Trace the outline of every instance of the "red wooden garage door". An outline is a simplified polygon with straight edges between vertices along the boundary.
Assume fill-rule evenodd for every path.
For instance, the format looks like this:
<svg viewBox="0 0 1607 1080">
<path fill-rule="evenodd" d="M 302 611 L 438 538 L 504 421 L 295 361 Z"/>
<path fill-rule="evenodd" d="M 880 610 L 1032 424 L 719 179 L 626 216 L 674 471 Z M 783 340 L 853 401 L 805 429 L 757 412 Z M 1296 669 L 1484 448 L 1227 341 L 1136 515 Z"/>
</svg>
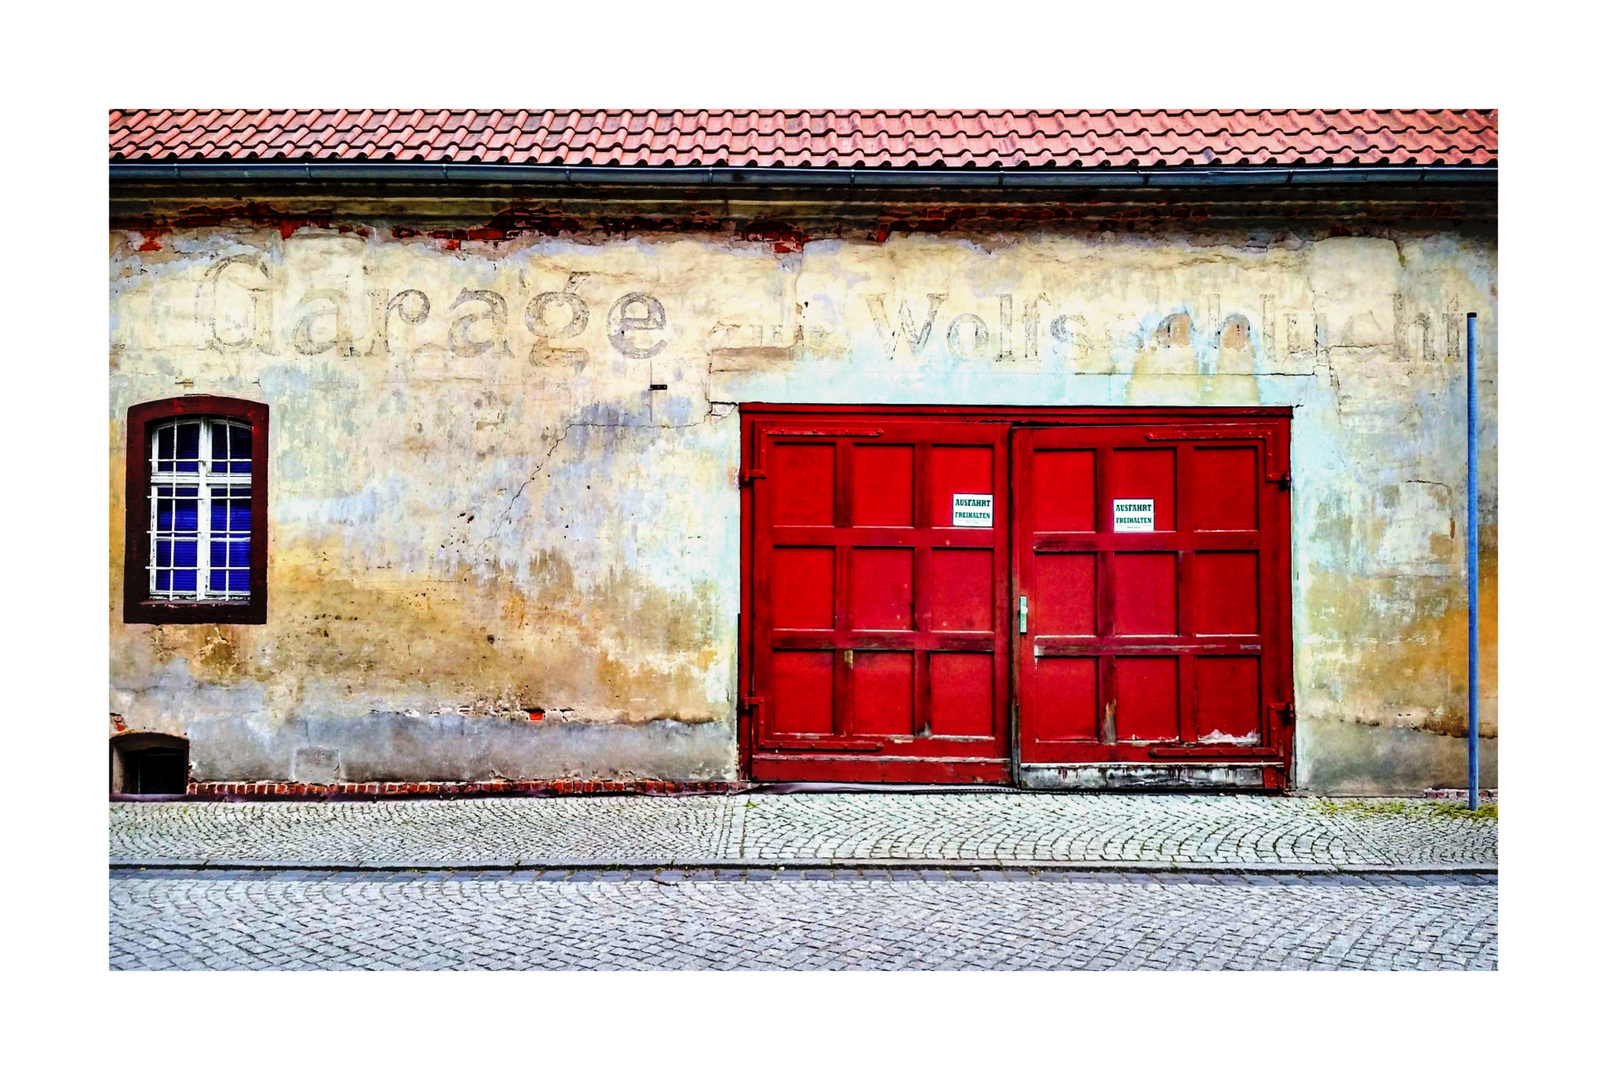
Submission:
<svg viewBox="0 0 1607 1080">
<path fill-rule="evenodd" d="M 1154 424 L 1022 428 L 1014 434 L 1014 474 L 1020 759 L 1021 763 L 1279 763 L 1283 757 L 1287 588 L 1287 530 L 1280 490 L 1287 463 L 1287 430 L 1278 423 L 1193 422 L 1171 426 Z"/>
<path fill-rule="evenodd" d="M 887 782 L 997 782 L 1058 765 L 1074 784 L 1079 771 L 1236 767 L 1274 788 L 1287 776 L 1292 668 L 1289 646 L 1288 419 L 1286 410 L 952 409 L 750 406 L 743 409 L 742 766 L 752 779 Z"/>
<path fill-rule="evenodd" d="M 750 428 L 748 453 L 752 519 L 744 609 L 751 611 L 751 690 L 748 695 L 750 774 L 757 779 L 937 782 L 1007 780 L 1008 629 L 1007 424 L 890 417 L 863 424 L 760 419 Z"/>
</svg>

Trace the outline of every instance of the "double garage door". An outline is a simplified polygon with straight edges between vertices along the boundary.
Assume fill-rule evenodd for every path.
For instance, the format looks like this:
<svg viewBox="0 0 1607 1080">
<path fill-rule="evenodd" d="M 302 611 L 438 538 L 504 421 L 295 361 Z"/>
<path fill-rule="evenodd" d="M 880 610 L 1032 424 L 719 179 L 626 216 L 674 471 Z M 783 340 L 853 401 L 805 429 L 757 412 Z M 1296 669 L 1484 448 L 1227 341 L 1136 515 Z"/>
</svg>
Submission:
<svg viewBox="0 0 1607 1080">
<path fill-rule="evenodd" d="M 1285 786 L 1291 738 L 1287 409 L 881 409 L 753 406 L 743 409 L 742 755 L 745 773 L 758 780 L 1021 784 L 1066 787 Z"/>
</svg>

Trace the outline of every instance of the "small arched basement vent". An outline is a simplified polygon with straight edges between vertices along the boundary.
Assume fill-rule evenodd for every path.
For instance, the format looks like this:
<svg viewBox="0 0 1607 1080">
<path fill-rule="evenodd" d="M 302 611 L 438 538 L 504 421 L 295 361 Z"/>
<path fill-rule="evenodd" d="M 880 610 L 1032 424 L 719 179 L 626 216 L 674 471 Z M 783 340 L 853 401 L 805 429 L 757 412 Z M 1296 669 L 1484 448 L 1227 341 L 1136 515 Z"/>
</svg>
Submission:
<svg viewBox="0 0 1607 1080">
<path fill-rule="evenodd" d="M 187 792 L 189 767 L 188 740 L 181 737 L 163 734 L 134 732 L 113 736 L 110 747 L 111 793 L 127 795 L 160 795 L 181 796 Z"/>
</svg>

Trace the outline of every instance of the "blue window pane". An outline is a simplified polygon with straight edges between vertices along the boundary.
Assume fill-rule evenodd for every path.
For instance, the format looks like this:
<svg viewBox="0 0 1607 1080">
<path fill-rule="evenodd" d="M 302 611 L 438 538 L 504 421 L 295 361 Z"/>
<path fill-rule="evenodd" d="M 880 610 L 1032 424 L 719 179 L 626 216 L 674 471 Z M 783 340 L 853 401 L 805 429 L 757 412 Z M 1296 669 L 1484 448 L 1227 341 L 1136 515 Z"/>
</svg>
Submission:
<svg viewBox="0 0 1607 1080">
<path fill-rule="evenodd" d="M 198 528 L 198 508 L 195 500 L 177 500 L 175 507 L 175 531 L 182 532 L 195 532 Z"/>
<path fill-rule="evenodd" d="M 197 572 L 193 569 L 186 570 L 175 570 L 172 575 L 172 589 L 179 591 L 193 591 L 196 587 Z"/>
<path fill-rule="evenodd" d="M 158 531 L 167 532 L 172 531 L 172 505 L 171 500 L 163 499 L 158 501 L 157 527 Z"/>
<path fill-rule="evenodd" d="M 230 471 L 236 474 L 249 474 L 251 471 L 251 464 L 249 460 L 242 461 L 237 460 L 232 463 Z"/>
<path fill-rule="evenodd" d="M 250 506 L 248 502 L 244 503 L 237 501 L 230 508 L 230 518 L 229 527 L 230 531 L 239 532 L 249 532 L 251 521 Z"/>
<path fill-rule="evenodd" d="M 228 471 L 227 460 L 230 456 L 229 449 L 229 436 L 230 428 L 227 423 L 216 422 L 211 425 L 212 439 L 211 449 L 212 457 L 212 470 L 217 471 Z"/>
<path fill-rule="evenodd" d="M 209 577 L 209 588 L 214 591 L 221 591 L 227 588 L 227 579 L 228 571 L 224 569 L 211 569 Z"/>
<path fill-rule="evenodd" d="M 171 589 L 171 572 L 167 570 L 159 570 L 156 575 L 156 588 L 160 591 L 165 591 Z"/>
<path fill-rule="evenodd" d="M 213 532 L 221 532 L 227 529 L 228 506 L 220 501 L 216 501 L 211 504 L 210 515 L 210 527 Z"/>
<path fill-rule="evenodd" d="M 252 436 L 251 429 L 246 427 L 234 427 L 231 433 L 230 457 L 238 461 L 242 459 L 249 464 L 252 452 Z M 248 465 L 244 471 L 250 471 Z"/>
<path fill-rule="evenodd" d="M 198 544 L 194 541 L 181 541 L 174 542 L 173 549 L 174 558 L 173 565 L 177 567 L 197 567 Z"/>
<path fill-rule="evenodd" d="M 230 589 L 240 591 L 249 591 L 249 570 L 243 569 L 231 569 L 228 573 Z"/>
<path fill-rule="evenodd" d="M 199 472 L 199 448 L 200 424 L 196 423 L 178 425 L 176 455 L 179 460 L 175 464 L 176 471 L 185 472 Z"/>
<path fill-rule="evenodd" d="M 163 459 L 170 459 L 174 456 L 173 452 L 174 446 L 174 433 L 172 427 L 161 429 L 158 433 L 158 458 Z"/>
<path fill-rule="evenodd" d="M 210 561 L 213 566 L 228 566 L 227 551 L 228 547 L 227 543 L 220 541 L 213 541 L 210 546 Z"/>
<path fill-rule="evenodd" d="M 171 543 L 168 541 L 158 540 L 156 546 L 156 565 L 161 566 L 171 566 Z"/>
<path fill-rule="evenodd" d="M 228 565 L 232 567 L 249 566 L 249 552 L 250 546 L 249 541 L 233 541 L 228 544 L 230 556 Z"/>
</svg>

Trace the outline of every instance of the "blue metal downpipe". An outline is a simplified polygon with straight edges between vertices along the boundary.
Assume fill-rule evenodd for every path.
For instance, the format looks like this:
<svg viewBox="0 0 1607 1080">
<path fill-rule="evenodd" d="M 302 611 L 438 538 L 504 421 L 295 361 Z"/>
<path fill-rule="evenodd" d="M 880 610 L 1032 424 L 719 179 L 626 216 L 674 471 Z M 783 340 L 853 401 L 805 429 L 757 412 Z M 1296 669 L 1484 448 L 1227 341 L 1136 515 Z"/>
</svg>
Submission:
<svg viewBox="0 0 1607 1080">
<path fill-rule="evenodd" d="M 1471 811 L 1479 808 L 1479 654 L 1478 631 L 1479 595 L 1478 562 L 1478 467 L 1476 356 L 1476 314 L 1469 312 L 1467 316 L 1467 519 L 1466 541 L 1468 594 L 1468 673 L 1469 695 L 1468 728 L 1468 806 Z"/>
</svg>

